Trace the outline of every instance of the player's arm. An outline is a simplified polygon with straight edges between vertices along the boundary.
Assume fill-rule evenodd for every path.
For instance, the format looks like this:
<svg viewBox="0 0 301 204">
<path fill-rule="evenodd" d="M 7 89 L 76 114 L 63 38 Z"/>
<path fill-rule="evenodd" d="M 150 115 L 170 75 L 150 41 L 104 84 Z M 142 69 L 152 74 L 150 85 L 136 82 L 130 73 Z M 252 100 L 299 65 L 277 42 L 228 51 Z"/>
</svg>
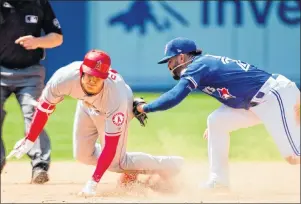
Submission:
<svg viewBox="0 0 301 204">
<path fill-rule="evenodd" d="M 170 90 L 162 95 L 160 97 L 153 101 L 143 106 L 143 112 L 147 112 L 145 113 L 152 112 L 161 111 L 173 108 L 174 107 L 180 103 L 193 89 L 193 85 L 189 80 L 185 78 L 181 78 L 178 84 Z"/>
<path fill-rule="evenodd" d="M 62 44 L 63 42 L 63 36 L 61 27 L 59 22 L 48 0 L 46 0 L 46 1 L 43 7 L 44 13 L 43 25 L 43 29 L 46 35 L 41 37 L 40 36 L 41 42 L 41 47 L 46 48 L 51 48 L 56 47 Z"/>
<path fill-rule="evenodd" d="M 29 50 L 40 48 L 53 48 L 58 46 L 62 44 L 63 42 L 63 37 L 61 28 L 58 21 L 48 0 L 42 0 L 41 4 L 43 8 L 44 15 L 42 22 L 42 29 L 44 30 L 45 34 L 44 36 L 36 37 L 32 35 L 28 35 L 19 37 L 15 42 L 16 44 L 20 44 L 22 46 L 26 49 Z"/>
<path fill-rule="evenodd" d="M 37 102 L 37 103 L 33 117 L 27 133 L 26 134 L 25 138 L 23 138 L 16 143 L 13 149 L 8 156 L 8 159 L 13 156 L 17 158 L 21 158 L 25 154 L 33 147 L 34 143 L 42 131 L 47 122 L 50 115 L 54 112 L 56 104 L 63 100 L 63 92 L 60 91 L 62 88 L 61 84 L 55 82 L 57 78 L 54 76 L 59 74 L 55 74 L 51 80 L 47 84 L 47 85 L 43 91 L 41 96 Z"/>
<path fill-rule="evenodd" d="M 35 112 L 28 131 L 26 135 L 26 139 L 27 139 L 34 143 L 38 136 L 40 134 L 48 120 L 48 117 L 54 112 L 55 108 L 55 104 L 52 104 L 50 103 L 46 100 L 42 98 L 41 97 L 38 101 L 37 108 L 36 106 Z"/>
<path fill-rule="evenodd" d="M 138 112 L 153 112 L 167 110 L 172 108 L 179 104 L 182 100 L 188 96 L 190 92 L 191 92 L 198 87 L 198 83 L 196 83 L 204 80 L 202 79 L 206 79 L 206 74 L 207 66 L 206 64 L 200 61 L 196 61 L 187 66 L 185 73 L 182 75 L 180 80 L 178 84 L 173 88 L 169 91 L 162 95 L 154 101 L 150 103 L 144 105 L 144 104 L 137 107 Z"/>
<path fill-rule="evenodd" d="M 46 35 L 45 36 L 41 36 L 40 39 L 41 46 L 39 47 L 46 48 L 51 48 L 56 47 L 62 44 L 63 40 L 63 36 L 61 27 L 59 22 L 48 0 L 44 0 L 43 6 L 44 16 L 42 24 L 42 27 Z"/>
<path fill-rule="evenodd" d="M 117 149 L 118 142 L 120 137 L 120 134 L 117 133 L 116 135 L 105 135 L 105 145 L 98 159 L 97 165 L 92 177 L 95 182 L 99 182 L 103 175 L 109 167 L 111 164 L 115 156 Z"/>
<path fill-rule="evenodd" d="M 54 112 L 56 105 L 62 101 L 63 101 L 64 97 L 64 96 L 68 94 L 69 87 L 66 81 L 64 81 L 64 77 L 58 70 L 49 81 L 43 91 L 39 99 L 30 127 L 26 136 L 27 139 L 33 142 L 35 142 L 35 141 L 43 129 L 47 122 L 50 115 Z"/>
<path fill-rule="evenodd" d="M 114 158 L 116 153 L 119 140 L 122 132 L 127 121 L 126 116 L 127 118 L 127 112 L 126 108 L 120 108 L 119 106 L 119 108 L 108 115 L 105 122 L 105 144 L 101 153 L 100 157 L 99 157 L 97 165 L 92 177 L 95 182 L 99 182 L 103 175 L 109 167 Z"/>
<path fill-rule="evenodd" d="M 53 48 L 58 46 L 62 44 L 63 42 L 63 35 L 61 27 L 59 22 L 48 0 L 43 0 L 42 3 L 44 15 L 42 23 L 42 28 L 46 35 L 36 38 L 37 40 L 38 47 L 43 48 Z"/>
</svg>

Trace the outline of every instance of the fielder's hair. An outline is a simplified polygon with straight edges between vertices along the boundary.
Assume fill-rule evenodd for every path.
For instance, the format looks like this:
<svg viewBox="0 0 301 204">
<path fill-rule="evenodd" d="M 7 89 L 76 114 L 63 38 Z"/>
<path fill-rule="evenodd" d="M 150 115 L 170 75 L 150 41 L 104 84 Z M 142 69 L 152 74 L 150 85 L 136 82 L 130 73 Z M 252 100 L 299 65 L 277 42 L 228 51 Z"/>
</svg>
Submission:
<svg viewBox="0 0 301 204">
<path fill-rule="evenodd" d="M 202 49 L 198 49 L 194 51 L 188 53 L 188 55 L 195 56 L 197 56 L 202 54 Z"/>
</svg>

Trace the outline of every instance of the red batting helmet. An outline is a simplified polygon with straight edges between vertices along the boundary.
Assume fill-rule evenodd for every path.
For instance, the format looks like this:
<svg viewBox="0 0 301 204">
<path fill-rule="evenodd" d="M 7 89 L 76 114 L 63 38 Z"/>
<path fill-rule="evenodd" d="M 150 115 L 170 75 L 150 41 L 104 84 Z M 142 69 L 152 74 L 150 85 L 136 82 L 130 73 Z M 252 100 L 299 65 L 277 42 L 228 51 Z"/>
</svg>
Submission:
<svg viewBox="0 0 301 204">
<path fill-rule="evenodd" d="M 81 75 L 83 74 L 81 73 L 86 73 L 90 75 L 104 79 L 106 79 L 108 76 L 108 72 L 111 64 L 111 60 L 109 55 L 106 53 L 102 51 L 98 50 L 91 50 L 86 54 L 82 64 L 80 68 Z"/>
</svg>

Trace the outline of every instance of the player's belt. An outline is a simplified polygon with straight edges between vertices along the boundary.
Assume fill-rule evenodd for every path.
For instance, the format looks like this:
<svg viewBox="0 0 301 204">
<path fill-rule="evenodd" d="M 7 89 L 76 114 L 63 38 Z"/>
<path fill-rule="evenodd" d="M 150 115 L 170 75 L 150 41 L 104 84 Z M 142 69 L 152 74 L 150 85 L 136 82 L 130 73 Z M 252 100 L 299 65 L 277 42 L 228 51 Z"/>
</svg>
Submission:
<svg viewBox="0 0 301 204">
<path fill-rule="evenodd" d="M 20 66 L 12 65 L 4 63 L 1 63 L 0 66 L 1 66 L 8 69 L 17 70 L 21 70 L 26 68 L 30 66 L 22 66 L 24 65 Z"/>
<path fill-rule="evenodd" d="M 271 88 L 275 87 L 277 84 L 276 79 L 278 78 L 279 74 L 273 74 L 264 84 L 260 89 L 255 95 L 252 99 L 250 103 L 250 107 L 254 107 L 258 105 L 262 102 L 265 95 L 270 92 Z"/>
<path fill-rule="evenodd" d="M 251 100 L 250 105 L 250 107 L 254 107 L 258 105 L 260 103 L 256 102 L 252 102 Z"/>
</svg>

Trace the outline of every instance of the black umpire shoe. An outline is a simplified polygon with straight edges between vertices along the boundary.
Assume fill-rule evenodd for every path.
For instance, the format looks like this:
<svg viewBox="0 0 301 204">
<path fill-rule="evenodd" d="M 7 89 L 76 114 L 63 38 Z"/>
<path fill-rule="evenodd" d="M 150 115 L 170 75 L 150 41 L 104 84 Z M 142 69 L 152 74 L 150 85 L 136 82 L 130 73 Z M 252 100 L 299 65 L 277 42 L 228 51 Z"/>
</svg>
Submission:
<svg viewBox="0 0 301 204">
<path fill-rule="evenodd" d="M 2 175 L 2 171 L 6 163 L 6 160 L 5 159 L 1 161 L 1 173 Z"/>
<path fill-rule="evenodd" d="M 34 169 L 33 167 L 32 174 L 32 178 L 31 183 L 34 184 L 43 184 L 49 181 L 49 178 L 48 173 L 44 168 L 40 167 L 35 167 Z"/>
</svg>

